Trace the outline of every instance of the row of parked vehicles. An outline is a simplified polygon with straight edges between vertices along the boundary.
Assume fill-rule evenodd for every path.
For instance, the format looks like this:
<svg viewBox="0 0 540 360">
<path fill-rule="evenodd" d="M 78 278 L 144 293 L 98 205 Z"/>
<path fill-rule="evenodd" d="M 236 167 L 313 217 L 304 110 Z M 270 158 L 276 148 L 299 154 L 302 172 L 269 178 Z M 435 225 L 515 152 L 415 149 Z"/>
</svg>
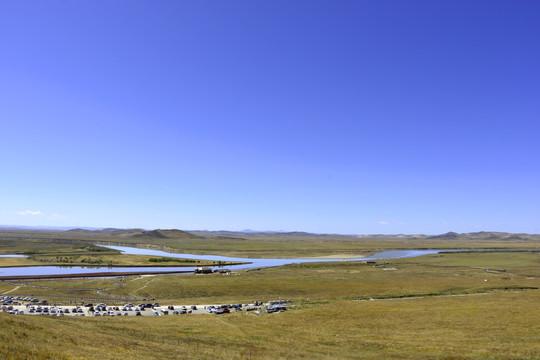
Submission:
<svg viewBox="0 0 540 360">
<path fill-rule="evenodd" d="M 27 304 L 26 307 L 16 303 L 12 304 L 11 303 L 0 306 L 0 310 L 12 314 L 25 314 L 55 316 L 66 316 L 64 315 L 78 316 L 142 316 L 144 312 L 151 311 L 147 315 L 152 315 L 159 316 L 172 314 L 177 315 L 191 313 L 198 308 L 194 305 L 189 307 L 181 306 L 175 307 L 171 305 L 167 307 L 161 307 L 159 303 L 150 304 L 146 303 L 137 305 L 131 304 L 126 304 L 123 306 L 108 306 L 104 303 L 94 305 L 90 303 L 83 306 L 44 306 L 31 304 Z"/>
<path fill-rule="evenodd" d="M 21 305 L 21 301 L 25 302 L 29 302 L 42 305 L 47 305 L 47 301 L 44 300 L 40 301 L 39 299 L 32 297 L 14 296 L 10 296 L 0 295 L 0 303 L 3 305 Z"/>
<path fill-rule="evenodd" d="M 131 315 L 140 316 L 148 309 L 152 311 L 152 315 L 158 316 L 171 314 L 175 315 L 191 313 L 193 310 L 197 310 L 197 306 L 193 305 L 190 307 L 183 306 L 176 308 L 170 304 L 165 310 L 159 303 L 142 303 L 137 305 L 131 304 L 126 304 L 123 306 L 108 306 L 103 303 L 95 305 L 91 304 L 84 305 L 90 308 L 87 311 L 95 316 L 126 316 Z"/>
<path fill-rule="evenodd" d="M 212 313 L 218 315 L 222 314 L 229 313 L 232 311 L 230 310 L 237 311 L 242 311 L 243 307 L 247 307 L 249 305 L 245 304 L 244 305 L 240 304 L 226 304 L 224 305 L 213 305 L 205 306 L 205 310 L 209 313 Z"/>
<path fill-rule="evenodd" d="M 248 304 L 235 304 L 219 305 L 215 305 L 205 306 L 206 311 L 217 315 L 229 313 L 232 311 L 238 312 L 239 311 L 244 311 L 251 312 L 249 311 L 261 312 L 265 305 L 261 302 L 256 302 L 252 305 Z M 270 302 L 265 308 L 268 313 L 282 312 L 287 310 L 287 303 L 280 303 L 278 304 Z"/>
<path fill-rule="evenodd" d="M 30 314 L 52 316 L 63 316 L 69 314 L 72 316 L 86 316 L 83 310 L 80 306 L 76 307 L 60 306 L 50 306 L 32 305 L 28 304 L 26 307 L 26 311 L 18 309 L 14 309 L 8 312 L 11 314 L 22 314 L 26 313 Z"/>
<path fill-rule="evenodd" d="M 88 303 L 81 306 L 48 306 L 47 301 L 34 301 L 22 298 L 20 300 L 28 302 L 25 307 L 18 302 L 16 297 L 10 298 L 4 296 L 0 296 L 1 303 L 0 310 L 12 314 L 27 314 L 57 316 L 140 316 L 144 315 L 149 316 L 177 315 L 193 313 L 195 311 L 198 313 L 204 312 L 195 305 L 189 306 L 162 306 L 158 303 L 143 303 L 136 305 L 131 303 L 121 306 L 102 303 L 96 304 Z M 264 309 L 269 313 L 281 312 L 287 310 L 287 301 L 270 301 L 266 305 L 262 302 L 256 302 L 252 304 L 233 304 L 211 305 L 204 306 L 204 311 L 217 315 L 240 311 L 262 313 Z"/>
</svg>

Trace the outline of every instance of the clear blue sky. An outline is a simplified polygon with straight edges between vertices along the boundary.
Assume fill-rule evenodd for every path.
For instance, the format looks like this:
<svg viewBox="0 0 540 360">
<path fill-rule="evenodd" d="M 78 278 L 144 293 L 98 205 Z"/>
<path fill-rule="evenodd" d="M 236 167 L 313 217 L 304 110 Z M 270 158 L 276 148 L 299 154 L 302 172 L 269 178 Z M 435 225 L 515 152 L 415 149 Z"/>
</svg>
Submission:
<svg viewBox="0 0 540 360">
<path fill-rule="evenodd" d="M 1 1 L 0 9 L 0 225 L 22 225 L 166 228 L 224 230 L 254 229 L 356 234 L 469 232 L 485 230 L 540 233 L 540 3 L 536 1 L 459 0 L 437 1 L 315 1 L 133 1 Z"/>
</svg>

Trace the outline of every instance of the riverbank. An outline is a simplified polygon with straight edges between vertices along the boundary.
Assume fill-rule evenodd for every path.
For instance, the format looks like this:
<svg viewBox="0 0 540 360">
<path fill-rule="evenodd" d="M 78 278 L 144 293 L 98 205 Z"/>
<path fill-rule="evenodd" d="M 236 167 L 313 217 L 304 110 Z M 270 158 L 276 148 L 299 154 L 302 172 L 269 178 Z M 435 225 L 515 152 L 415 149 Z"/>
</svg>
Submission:
<svg viewBox="0 0 540 360">
<path fill-rule="evenodd" d="M 146 272 L 142 271 L 130 272 L 106 272 L 84 273 L 65 274 L 51 275 L 24 275 L 4 276 L 0 276 L 0 281 L 27 280 L 37 280 L 60 279 L 84 279 L 89 278 L 112 277 L 130 276 L 153 275 L 181 274 L 184 273 L 193 273 L 193 271 L 186 271 L 176 270 L 174 271 Z"/>
</svg>

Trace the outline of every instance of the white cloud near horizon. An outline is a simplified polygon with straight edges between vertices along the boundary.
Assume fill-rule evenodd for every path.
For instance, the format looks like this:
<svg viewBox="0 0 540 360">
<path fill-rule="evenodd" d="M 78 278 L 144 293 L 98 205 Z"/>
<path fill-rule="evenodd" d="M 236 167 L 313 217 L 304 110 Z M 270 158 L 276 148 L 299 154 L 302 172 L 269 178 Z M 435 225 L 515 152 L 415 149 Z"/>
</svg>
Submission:
<svg viewBox="0 0 540 360">
<path fill-rule="evenodd" d="M 383 225 L 387 225 L 390 223 L 387 221 L 379 221 L 379 224 Z"/>
<path fill-rule="evenodd" d="M 54 213 L 53 212 L 52 216 L 48 217 L 49 218 L 56 219 L 60 219 L 65 220 L 66 218 L 67 217 Z"/>
<path fill-rule="evenodd" d="M 37 216 L 44 217 L 48 219 L 52 219 L 65 220 L 67 219 L 67 217 L 54 213 L 52 215 L 48 215 L 44 213 L 39 210 L 35 211 L 31 210 L 26 210 L 24 211 L 16 211 L 16 214 L 23 216 L 29 216 L 27 215 L 33 216 Z"/>
<path fill-rule="evenodd" d="M 40 211 L 24 210 L 26 211 L 20 211 L 16 212 L 17 214 L 25 216 L 28 215 L 39 216 L 43 216 L 44 214 Z"/>
</svg>

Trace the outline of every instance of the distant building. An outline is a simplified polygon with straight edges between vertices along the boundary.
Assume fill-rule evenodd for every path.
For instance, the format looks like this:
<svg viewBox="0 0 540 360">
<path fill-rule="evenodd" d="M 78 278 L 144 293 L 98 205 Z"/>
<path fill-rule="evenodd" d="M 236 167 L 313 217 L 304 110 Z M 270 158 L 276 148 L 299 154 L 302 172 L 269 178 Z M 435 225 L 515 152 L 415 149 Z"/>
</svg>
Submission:
<svg viewBox="0 0 540 360">
<path fill-rule="evenodd" d="M 209 267 L 199 267 L 195 269 L 195 273 L 198 274 L 209 274 L 213 273 L 213 270 Z"/>
</svg>

